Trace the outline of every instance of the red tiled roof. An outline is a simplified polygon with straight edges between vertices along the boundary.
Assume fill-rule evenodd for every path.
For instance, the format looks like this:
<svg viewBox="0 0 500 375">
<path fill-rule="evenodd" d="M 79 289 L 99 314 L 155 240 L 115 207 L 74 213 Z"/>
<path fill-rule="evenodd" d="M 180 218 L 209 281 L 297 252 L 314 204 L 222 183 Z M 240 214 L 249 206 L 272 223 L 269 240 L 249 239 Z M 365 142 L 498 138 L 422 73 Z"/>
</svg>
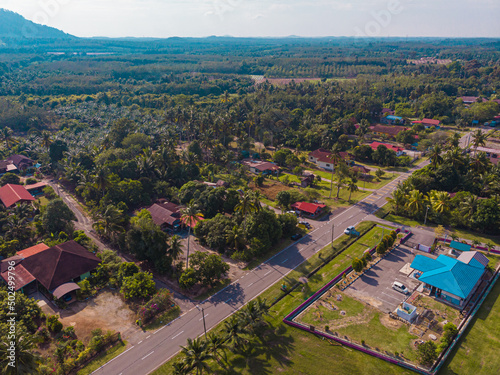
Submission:
<svg viewBox="0 0 500 375">
<path fill-rule="evenodd" d="M 318 209 L 322 209 L 326 207 L 327 206 L 323 204 L 319 204 L 304 202 L 297 202 L 293 204 L 292 203 L 291 207 L 297 210 L 312 214 L 316 213 Z"/>
<path fill-rule="evenodd" d="M 374 151 L 377 150 L 378 146 L 381 145 L 385 146 L 389 149 L 393 150 L 396 152 L 404 151 L 404 149 L 400 147 L 395 146 L 391 144 L 385 143 L 376 142 L 372 142 L 370 145 L 370 146 Z"/>
<path fill-rule="evenodd" d="M 274 171 L 279 170 L 279 166 L 275 164 L 270 162 L 256 161 L 247 160 L 242 163 L 250 168 L 254 168 L 262 172 L 269 170 Z"/>
<path fill-rule="evenodd" d="M 8 184 L 0 188 L 0 199 L 7 208 L 12 206 L 19 202 L 30 201 L 34 201 L 35 199 L 23 186 L 19 185 Z"/>
<path fill-rule="evenodd" d="M 315 158 L 319 161 L 329 163 L 333 162 L 333 153 L 327 150 L 321 148 L 316 150 L 309 153 L 309 156 Z M 350 155 L 346 152 L 339 152 L 340 157 L 345 160 L 350 158 Z"/>
<path fill-rule="evenodd" d="M 440 125 L 441 122 L 438 120 L 424 118 L 424 119 L 421 120 L 422 124 L 434 125 L 435 126 Z"/>
<path fill-rule="evenodd" d="M 27 258 L 31 256 L 39 253 L 49 248 L 46 244 L 42 243 L 40 243 L 36 245 L 17 252 L 17 255 L 24 257 L 22 258 Z"/>
<path fill-rule="evenodd" d="M 102 261 L 85 248 L 74 241 L 68 241 L 32 255 L 22 261 L 22 265 L 46 288 L 50 291 L 65 283 L 66 283 L 82 275 L 95 269 L 99 264 Z"/>
<path fill-rule="evenodd" d="M 399 126 L 387 126 L 378 124 L 370 128 L 373 130 L 371 131 L 387 134 L 394 136 L 398 134 L 402 131 L 407 130 L 406 128 Z"/>
<path fill-rule="evenodd" d="M 25 186 L 26 190 L 32 190 L 47 186 L 47 183 L 43 182 L 39 182 L 34 184 L 28 185 Z"/>
<path fill-rule="evenodd" d="M 9 276 L 13 276 L 15 278 L 12 281 L 14 282 L 14 286 L 16 291 L 27 285 L 36 279 L 22 264 L 18 263 L 15 267 L 15 271 L 11 271 L 11 275 L 9 275 L 8 267 L 3 273 L 2 271 L 1 276 L 7 284 L 9 281 Z M 9 258 L 5 260 L 4 259 L 3 263 L 7 262 Z"/>
</svg>

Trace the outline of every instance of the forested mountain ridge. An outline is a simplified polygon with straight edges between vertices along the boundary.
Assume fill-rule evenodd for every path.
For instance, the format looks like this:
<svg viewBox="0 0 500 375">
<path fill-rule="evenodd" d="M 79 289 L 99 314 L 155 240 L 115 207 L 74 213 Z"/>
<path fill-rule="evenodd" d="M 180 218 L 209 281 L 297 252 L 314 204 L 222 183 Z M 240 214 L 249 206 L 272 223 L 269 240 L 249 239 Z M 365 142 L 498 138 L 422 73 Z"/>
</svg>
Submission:
<svg viewBox="0 0 500 375">
<path fill-rule="evenodd" d="M 0 9 L 0 45 L 11 45 L 24 42 L 42 39 L 56 40 L 66 40 L 75 39 L 75 37 L 57 29 L 35 23 L 26 19 L 17 13 L 4 9 Z"/>
</svg>

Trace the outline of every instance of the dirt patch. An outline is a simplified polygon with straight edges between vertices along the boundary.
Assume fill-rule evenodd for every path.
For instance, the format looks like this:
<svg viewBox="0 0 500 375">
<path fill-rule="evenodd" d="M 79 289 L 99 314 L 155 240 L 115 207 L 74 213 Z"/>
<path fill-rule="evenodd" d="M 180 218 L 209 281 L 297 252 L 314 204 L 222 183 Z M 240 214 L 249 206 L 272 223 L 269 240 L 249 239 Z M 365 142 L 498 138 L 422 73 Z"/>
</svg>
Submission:
<svg viewBox="0 0 500 375">
<path fill-rule="evenodd" d="M 380 316 L 380 320 L 381 324 L 385 326 L 386 328 L 397 331 L 404 323 L 396 319 L 394 319 L 390 318 L 388 314 L 381 314 Z"/>
<path fill-rule="evenodd" d="M 86 343 L 90 339 L 92 330 L 100 327 L 103 331 L 110 330 L 120 332 L 125 340 L 131 335 L 138 332 L 142 332 L 135 323 L 135 314 L 125 303 L 117 292 L 107 290 L 101 292 L 94 298 L 81 302 L 76 302 L 70 305 L 67 310 L 60 310 L 61 321 L 65 327 L 69 326 L 73 326 L 79 339 Z"/>
<path fill-rule="evenodd" d="M 291 190 L 293 189 L 284 185 L 279 182 L 269 181 L 265 181 L 265 183 L 261 186 L 256 186 L 252 183 L 249 184 L 249 187 L 254 191 L 258 191 L 268 199 L 275 202 L 276 196 L 280 191 L 284 191 Z"/>
</svg>

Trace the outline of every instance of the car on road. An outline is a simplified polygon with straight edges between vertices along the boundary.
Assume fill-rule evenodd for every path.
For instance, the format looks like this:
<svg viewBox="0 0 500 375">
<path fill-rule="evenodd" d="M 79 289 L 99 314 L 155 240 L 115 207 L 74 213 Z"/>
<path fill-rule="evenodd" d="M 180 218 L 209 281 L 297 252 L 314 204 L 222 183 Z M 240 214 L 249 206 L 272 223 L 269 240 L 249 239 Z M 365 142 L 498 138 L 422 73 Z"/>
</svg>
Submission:
<svg viewBox="0 0 500 375">
<path fill-rule="evenodd" d="M 410 292 L 407 287 L 403 284 L 397 281 L 394 281 L 392 285 L 392 288 L 397 291 L 406 295 L 410 293 Z"/>
<path fill-rule="evenodd" d="M 303 225 L 307 228 L 309 229 L 311 228 L 311 224 L 306 221 L 299 221 L 299 224 Z"/>
<path fill-rule="evenodd" d="M 344 234 L 349 235 L 354 231 L 355 231 L 355 227 L 354 226 L 350 226 L 348 227 L 344 230 Z"/>
<path fill-rule="evenodd" d="M 295 241 L 301 238 L 302 236 L 302 234 L 298 233 L 293 235 L 292 234 L 291 239 Z"/>
</svg>

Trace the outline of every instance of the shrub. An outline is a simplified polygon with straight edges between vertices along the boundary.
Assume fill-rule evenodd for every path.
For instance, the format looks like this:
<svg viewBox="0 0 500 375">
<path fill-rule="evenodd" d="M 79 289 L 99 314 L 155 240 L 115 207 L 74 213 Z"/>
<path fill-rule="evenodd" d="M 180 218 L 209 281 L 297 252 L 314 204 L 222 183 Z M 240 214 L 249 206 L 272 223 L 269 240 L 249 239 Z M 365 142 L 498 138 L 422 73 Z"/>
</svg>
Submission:
<svg viewBox="0 0 500 375">
<path fill-rule="evenodd" d="M 417 353 L 418 356 L 420 364 L 429 366 L 430 365 L 436 360 L 438 355 L 437 352 L 437 345 L 432 341 L 427 341 L 418 346 Z"/>
<path fill-rule="evenodd" d="M 33 178 L 34 177 L 30 177 L 25 180 L 25 185 L 29 185 L 36 184 L 38 182 L 37 179 Z"/>
<path fill-rule="evenodd" d="M 63 326 L 61 322 L 59 320 L 57 315 L 52 315 L 47 318 L 46 322 L 48 330 L 53 333 L 58 333 L 62 330 Z"/>
<path fill-rule="evenodd" d="M 171 308 L 173 304 L 171 293 L 166 289 L 161 289 L 152 299 L 139 308 L 138 317 L 143 323 L 147 323 L 160 314 L 166 310 Z"/>
<path fill-rule="evenodd" d="M 367 263 L 371 261 L 373 259 L 372 256 L 368 250 L 363 256 L 363 257 L 366 261 Z"/>
<path fill-rule="evenodd" d="M 396 230 L 395 232 L 394 230 L 390 232 L 390 235 L 393 239 L 395 241 L 397 237 L 397 235 Z"/>
<path fill-rule="evenodd" d="M 384 242 L 381 242 L 377 245 L 376 250 L 377 254 L 382 255 L 386 252 L 387 248 Z"/>
<path fill-rule="evenodd" d="M 364 267 L 363 263 L 359 258 L 355 258 L 352 262 L 352 267 L 355 272 L 361 272 Z"/>
</svg>

